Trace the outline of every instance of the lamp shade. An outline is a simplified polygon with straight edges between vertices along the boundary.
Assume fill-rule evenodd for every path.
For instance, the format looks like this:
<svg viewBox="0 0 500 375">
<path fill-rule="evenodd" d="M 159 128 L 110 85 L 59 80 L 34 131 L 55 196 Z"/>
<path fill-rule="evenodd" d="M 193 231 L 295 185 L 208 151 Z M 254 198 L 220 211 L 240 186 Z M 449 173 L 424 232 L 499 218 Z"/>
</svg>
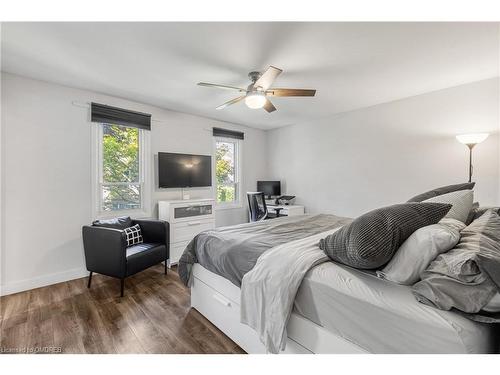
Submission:
<svg viewBox="0 0 500 375">
<path fill-rule="evenodd" d="M 467 134 L 457 135 L 456 138 L 459 142 L 468 145 L 474 145 L 482 142 L 488 138 L 489 134 L 487 133 L 470 133 L 472 134 Z"/>
</svg>

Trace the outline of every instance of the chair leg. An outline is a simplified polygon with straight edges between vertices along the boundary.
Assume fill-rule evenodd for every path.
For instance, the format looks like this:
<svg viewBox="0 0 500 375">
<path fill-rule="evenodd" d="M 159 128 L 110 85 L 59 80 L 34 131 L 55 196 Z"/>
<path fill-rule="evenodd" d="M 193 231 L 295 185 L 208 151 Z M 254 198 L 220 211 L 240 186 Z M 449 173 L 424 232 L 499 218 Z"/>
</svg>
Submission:
<svg viewBox="0 0 500 375">
<path fill-rule="evenodd" d="M 168 265 L 167 258 L 164 263 L 165 264 L 164 273 L 166 276 L 167 274 L 167 269 L 168 271 L 167 263 Z"/>
<path fill-rule="evenodd" d="M 121 280 L 121 297 L 125 296 L 124 295 L 124 283 L 125 279 L 123 277 Z"/>
<path fill-rule="evenodd" d="M 91 270 L 89 276 L 88 280 L 88 284 L 87 287 L 90 288 L 91 286 L 91 282 L 93 273 Z"/>
</svg>

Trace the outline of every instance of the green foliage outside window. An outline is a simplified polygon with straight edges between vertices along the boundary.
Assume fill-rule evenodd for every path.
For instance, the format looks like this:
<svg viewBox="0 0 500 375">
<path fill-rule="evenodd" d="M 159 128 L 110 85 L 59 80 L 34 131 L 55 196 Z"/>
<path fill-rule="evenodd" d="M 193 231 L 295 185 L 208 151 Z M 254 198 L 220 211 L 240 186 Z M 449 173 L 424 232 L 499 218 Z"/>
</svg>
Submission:
<svg viewBox="0 0 500 375">
<path fill-rule="evenodd" d="M 218 203 L 231 202 L 235 202 L 235 163 L 235 147 L 234 143 L 218 141 L 216 144 L 216 179 L 217 201 Z"/>
<path fill-rule="evenodd" d="M 140 181 L 139 158 L 139 130 L 135 128 L 131 128 L 115 125 L 103 124 L 103 210 L 109 210 L 132 209 L 140 208 Z"/>
</svg>

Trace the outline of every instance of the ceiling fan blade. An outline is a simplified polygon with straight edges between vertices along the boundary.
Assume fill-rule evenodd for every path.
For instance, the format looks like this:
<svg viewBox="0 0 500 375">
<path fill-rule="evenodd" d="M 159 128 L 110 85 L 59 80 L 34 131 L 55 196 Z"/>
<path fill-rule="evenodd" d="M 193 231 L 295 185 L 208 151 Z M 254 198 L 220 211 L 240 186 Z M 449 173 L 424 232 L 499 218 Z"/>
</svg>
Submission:
<svg viewBox="0 0 500 375">
<path fill-rule="evenodd" d="M 221 110 L 244 99 L 245 97 L 246 96 L 241 96 L 226 102 L 223 104 L 217 107 L 216 106 L 216 110 Z"/>
<path fill-rule="evenodd" d="M 247 92 L 247 90 L 245 89 L 232 86 L 216 84 L 209 83 L 203 82 L 199 82 L 197 85 L 201 86 L 217 88 L 228 89 L 232 90 L 236 90 L 240 92 Z"/>
<path fill-rule="evenodd" d="M 270 113 L 276 110 L 276 108 L 271 102 L 269 99 L 267 99 L 265 105 L 262 107 L 269 113 Z"/>
<path fill-rule="evenodd" d="M 259 79 L 255 82 L 254 87 L 260 87 L 264 90 L 267 90 L 272 84 L 278 76 L 278 75 L 282 73 L 282 70 L 273 66 L 269 66 L 267 70 L 261 75 Z"/>
<path fill-rule="evenodd" d="M 280 97 L 301 96 L 308 96 L 310 97 L 315 96 L 316 90 L 310 89 L 296 89 L 278 88 L 274 88 L 266 91 L 266 95 Z"/>
</svg>

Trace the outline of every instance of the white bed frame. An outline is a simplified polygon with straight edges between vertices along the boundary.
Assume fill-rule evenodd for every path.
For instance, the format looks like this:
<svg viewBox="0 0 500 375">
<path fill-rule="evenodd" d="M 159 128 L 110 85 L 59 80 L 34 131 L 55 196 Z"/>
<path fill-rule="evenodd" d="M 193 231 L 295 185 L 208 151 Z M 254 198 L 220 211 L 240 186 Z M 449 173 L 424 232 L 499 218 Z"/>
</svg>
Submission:
<svg viewBox="0 0 500 375">
<path fill-rule="evenodd" d="M 193 267 L 193 280 L 191 288 L 191 306 L 197 310 L 248 353 L 267 353 L 266 349 L 260 341 L 256 332 L 240 322 L 240 289 L 224 278 L 213 273 L 196 263 Z M 286 348 L 282 353 L 293 354 L 330 353 L 330 354 L 367 353 L 364 349 L 310 321 L 293 312 L 287 326 L 288 338 Z"/>
</svg>

